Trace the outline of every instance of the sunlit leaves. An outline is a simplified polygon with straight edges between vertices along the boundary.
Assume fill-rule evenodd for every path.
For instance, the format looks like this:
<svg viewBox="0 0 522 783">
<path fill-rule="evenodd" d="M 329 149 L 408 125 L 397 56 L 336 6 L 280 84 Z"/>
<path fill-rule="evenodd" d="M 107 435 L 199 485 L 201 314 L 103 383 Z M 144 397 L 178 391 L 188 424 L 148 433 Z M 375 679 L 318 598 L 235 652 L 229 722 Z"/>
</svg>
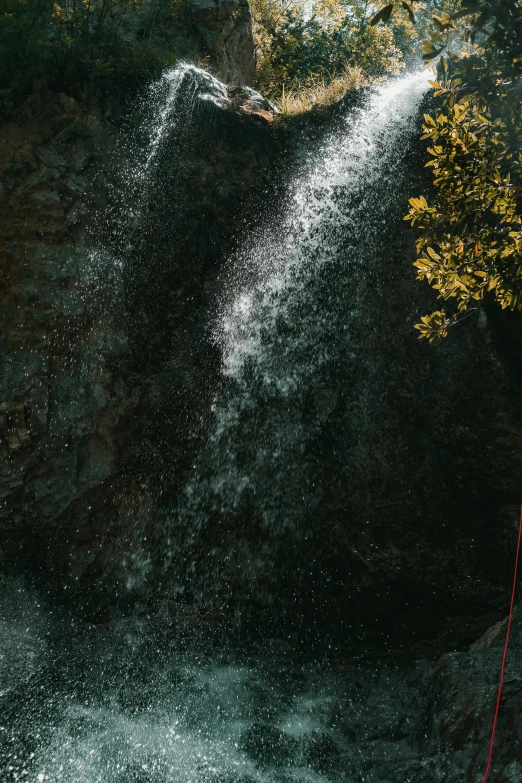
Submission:
<svg viewBox="0 0 522 783">
<path fill-rule="evenodd" d="M 520 35 L 515 31 L 522 30 L 522 3 L 516 0 L 486 2 L 482 0 L 461 0 L 461 7 L 455 13 L 435 13 L 430 39 L 423 43 L 424 58 L 428 61 L 436 58 L 455 34 L 474 46 L 479 39 L 482 45 L 459 57 L 451 53 L 440 60 L 439 79 L 431 82 L 435 97 L 442 99 L 439 109 L 424 116 L 422 139 L 428 140 L 430 159 L 426 165 L 432 171 L 437 197 L 430 205 L 424 197 L 410 199 L 410 211 L 405 218 L 420 231 L 415 266 L 418 279 L 428 281 L 441 300 L 451 303 L 452 316 L 441 310 L 422 318 L 417 327 L 420 336 L 432 342 L 447 335 L 448 330 L 487 295 L 492 296 L 503 308 L 522 309 L 522 156 L 520 145 L 522 106 L 520 84 L 522 72 L 522 55 L 519 62 Z M 459 27 L 459 20 L 465 20 L 466 28 Z"/>
<path fill-rule="evenodd" d="M 423 41 L 421 46 L 422 56 L 425 61 L 429 62 L 438 56 L 444 49 L 444 45 L 438 48 L 434 46 L 433 42 L 428 40 Z"/>
<path fill-rule="evenodd" d="M 499 119 L 488 117 L 488 108 L 479 95 L 462 97 L 459 79 L 436 85 L 445 97 L 444 106 L 435 116 L 425 115 L 422 137 L 431 140 L 429 165 L 438 191 L 436 204 L 430 206 L 424 197 L 410 199 L 410 210 L 406 218 L 422 232 L 417 244 L 419 256 L 415 264 L 418 278 L 427 280 L 443 300 L 454 300 L 458 311 L 464 312 L 471 303 L 480 301 L 487 292 L 492 292 L 501 306 L 522 308 L 522 240 L 520 206 L 522 199 L 522 156 L 511 157 L 512 162 L 507 171 L 506 162 L 510 148 L 510 138 L 506 125 Z M 438 316 L 419 325 L 420 336 L 432 340 L 446 335 L 449 327 L 454 321 L 443 320 Z"/>
<path fill-rule="evenodd" d="M 455 321 L 455 317 L 448 317 L 444 310 L 433 312 L 430 316 L 423 316 L 420 323 L 414 326 L 420 332 L 419 337 L 426 338 L 430 342 L 434 342 L 442 337 L 446 337 L 449 329 Z"/>
<path fill-rule="evenodd" d="M 386 4 L 381 9 L 383 19 L 389 19 L 387 24 L 371 24 L 374 6 L 362 0 L 259 0 L 250 0 L 253 16 L 258 65 L 256 83 L 261 92 L 278 102 L 284 85 L 285 93 L 295 95 L 316 92 L 317 85 L 334 81 L 349 69 L 360 68 L 367 82 L 400 72 L 404 58 L 418 37 L 407 9 L 411 4 L 398 3 L 396 11 L 390 18 Z"/>
</svg>

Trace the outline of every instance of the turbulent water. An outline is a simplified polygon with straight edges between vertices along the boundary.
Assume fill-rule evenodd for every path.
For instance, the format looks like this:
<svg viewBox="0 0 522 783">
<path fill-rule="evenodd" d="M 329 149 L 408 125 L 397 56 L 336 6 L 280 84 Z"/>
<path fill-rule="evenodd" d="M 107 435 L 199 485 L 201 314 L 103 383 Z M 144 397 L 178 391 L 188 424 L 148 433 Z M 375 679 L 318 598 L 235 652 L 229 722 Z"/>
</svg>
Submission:
<svg viewBox="0 0 522 783">
<path fill-rule="evenodd" d="M 337 665 L 334 669 L 302 662 L 282 641 L 245 648 L 225 626 L 222 614 L 191 614 L 190 606 L 167 600 L 154 612 L 96 627 L 71 625 L 55 617 L 16 581 L 3 584 L 0 611 L 0 780 L 57 783 L 411 783 L 420 781 L 421 764 L 413 749 L 415 687 L 393 668 L 368 669 Z M 247 602 L 277 576 L 277 552 L 289 562 L 302 541 L 322 534 L 315 524 L 328 476 L 321 475 L 320 442 L 324 422 L 337 406 L 346 369 L 357 363 L 359 379 L 364 377 L 364 358 L 353 355 L 354 337 L 370 327 L 363 316 L 376 275 L 375 265 L 394 209 L 397 178 L 427 83 L 425 74 L 414 74 L 372 91 L 358 110 L 352 111 L 291 183 L 285 200 L 231 262 L 213 334 L 222 351 L 222 382 L 216 394 L 208 441 L 195 463 L 181 500 L 165 527 L 165 573 L 171 596 L 207 593 L 205 603 L 218 609 L 240 596 Z M 212 100 L 222 87 L 201 71 L 185 67 L 169 72 L 150 92 L 149 144 L 134 178 L 145 186 L 144 199 L 152 192 L 161 150 L 177 121 L 181 92 L 186 110 L 198 90 Z M 364 394 L 358 392 L 349 447 L 356 450 L 364 425 Z M 345 462 L 344 444 L 333 445 L 340 466 Z"/>
<path fill-rule="evenodd" d="M 351 666 L 325 667 L 299 662 L 289 649 L 278 643 L 263 644 L 253 655 L 224 641 L 210 649 L 207 641 L 219 628 L 219 619 L 205 626 L 206 644 L 181 639 L 178 625 L 174 634 L 164 609 L 155 616 L 123 620 L 99 627 L 55 623 L 43 612 L 34 614 L 16 644 L 15 659 L 28 667 L 21 682 L 18 671 L 11 672 L 10 687 L 2 681 L 0 729 L 0 780 L 39 783 L 213 783 L 417 783 L 423 766 L 414 749 L 417 679 L 422 676 L 422 667 L 407 677 L 390 667 L 373 670 Z M 18 584 L 3 583 L 1 615 L 22 598 L 32 606 L 36 600 Z M 35 639 L 40 647 L 35 656 Z"/>
</svg>

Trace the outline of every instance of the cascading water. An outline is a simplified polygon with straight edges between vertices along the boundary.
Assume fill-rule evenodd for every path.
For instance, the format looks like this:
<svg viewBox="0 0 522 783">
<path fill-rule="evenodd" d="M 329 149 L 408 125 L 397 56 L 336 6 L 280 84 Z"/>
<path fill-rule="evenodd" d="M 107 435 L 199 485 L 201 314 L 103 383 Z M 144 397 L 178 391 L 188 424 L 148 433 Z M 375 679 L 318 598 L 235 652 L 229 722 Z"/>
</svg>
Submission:
<svg viewBox="0 0 522 783">
<path fill-rule="evenodd" d="M 299 570 L 324 532 L 318 522 L 329 482 L 341 481 L 348 449 L 357 449 L 364 427 L 364 357 L 354 356 L 355 338 L 369 328 L 365 314 L 378 274 L 376 260 L 384 242 L 402 160 L 427 83 L 424 75 L 411 75 L 373 91 L 361 107 L 349 115 L 292 183 L 281 212 L 256 232 L 231 262 L 213 332 L 222 353 L 222 371 L 206 445 L 196 461 L 179 504 L 165 527 L 165 579 L 171 594 L 195 597 L 208 605 L 245 608 L 257 598 L 266 605 L 283 558 Z M 200 639 L 183 639 L 183 605 L 167 600 L 159 614 L 144 613 L 101 627 L 72 628 L 61 622 L 47 639 L 52 619 L 16 581 L 3 585 L 4 604 L 0 605 L 0 631 L 8 627 L 12 607 L 25 604 L 24 632 L 18 622 L 12 667 L 2 659 L 0 754 L 1 782 L 58 783 L 364 783 L 433 783 L 415 749 L 414 684 L 393 668 L 368 669 L 340 663 L 330 667 L 304 663 L 282 642 L 265 642 L 247 650 L 224 628 L 222 615 L 209 613 Z M 143 185 L 145 203 L 158 183 L 161 155 L 183 100 L 187 112 L 197 89 L 219 103 L 219 84 L 199 70 L 185 67 L 169 72 L 151 91 L 154 112 L 148 131 L 150 141 L 135 180 Z M 325 432 L 330 417 L 341 407 L 353 424 L 339 439 Z M 358 391 L 343 403 L 343 396 L 357 363 Z M 146 225 L 137 205 L 134 224 Z M 20 661 L 29 662 L 22 676 Z"/>
<path fill-rule="evenodd" d="M 292 551 L 294 570 L 302 570 L 311 592 L 323 578 L 321 564 L 313 564 L 314 541 L 326 535 L 320 517 L 325 495 L 337 481 L 341 499 L 349 490 L 343 470 L 364 441 L 366 356 L 354 353 L 365 341 L 374 288 L 379 285 L 379 259 L 391 225 L 401 221 L 395 203 L 399 192 L 405 152 L 417 126 L 415 120 L 428 83 L 425 72 L 405 77 L 373 91 L 361 107 L 350 113 L 293 181 L 278 216 L 269 216 L 264 227 L 255 232 L 231 264 L 214 329 L 214 338 L 222 350 L 222 383 L 214 401 L 213 421 L 202 453 L 195 464 L 179 508 L 172 514 L 169 529 L 168 581 L 173 592 L 184 591 L 244 616 L 252 603 L 255 613 L 277 593 L 271 582 L 282 580 L 288 553 Z M 186 563 L 184 579 L 176 580 Z M 283 610 L 290 615 L 290 600 Z"/>
<path fill-rule="evenodd" d="M 206 71 L 189 64 L 183 64 L 165 72 L 162 77 L 151 85 L 144 98 L 144 105 L 147 112 L 143 130 L 147 140 L 144 159 L 139 166 L 133 166 L 132 171 L 139 180 L 148 184 L 154 184 L 154 168 L 158 151 L 166 137 L 172 134 L 180 120 L 186 117 L 193 107 L 196 96 L 204 100 L 220 101 L 226 99 L 226 88 Z M 181 91 L 183 91 L 183 105 L 181 108 L 179 100 Z"/>
</svg>

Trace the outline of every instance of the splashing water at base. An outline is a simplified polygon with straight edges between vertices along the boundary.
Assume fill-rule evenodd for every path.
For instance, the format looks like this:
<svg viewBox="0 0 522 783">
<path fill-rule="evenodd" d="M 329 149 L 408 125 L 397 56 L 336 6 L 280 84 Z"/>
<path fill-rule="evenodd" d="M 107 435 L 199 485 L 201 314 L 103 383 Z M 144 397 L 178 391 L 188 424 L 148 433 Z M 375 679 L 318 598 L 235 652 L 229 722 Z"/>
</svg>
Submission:
<svg viewBox="0 0 522 783">
<path fill-rule="evenodd" d="M 354 783 L 414 783 L 415 753 L 405 740 L 413 740 L 414 724 L 409 722 L 415 691 L 392 667 L 373 670 L 353 666 L 324 668 L 294 660 L 292 652 L 277 644 L 265 646 L 254 656 L 224 648 L 181 648 L 175 634 L 158 617 L 126 619 L 99 627 L 55 623 L 38 675 L 14 688 L 1 702 L 0 739 L 1 782 L 58 783 Z M 38 622 L 30 628 L 35 636 L 43 631 Z M 402 741 L 396 748 L 392 740 L 399 731 Z"/>
<path fill-rule="evenodd" d="M 41 612 L 37 597 L 26 589 L 22 581 L 13 579 L 9 580 L 0 576 L 0 698 L 27 681 L 37 672 L 46 650 L 45 635 L 47 623 Z"/>
</svg>

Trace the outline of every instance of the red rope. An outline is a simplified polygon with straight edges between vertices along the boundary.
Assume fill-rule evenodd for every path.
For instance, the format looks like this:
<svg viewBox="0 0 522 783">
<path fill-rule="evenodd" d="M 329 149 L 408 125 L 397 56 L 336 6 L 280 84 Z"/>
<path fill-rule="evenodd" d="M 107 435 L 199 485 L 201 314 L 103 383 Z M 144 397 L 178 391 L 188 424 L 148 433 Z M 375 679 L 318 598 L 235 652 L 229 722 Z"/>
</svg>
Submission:
<svg viewBox="0 0 522 783">
<path fill-rule="evenodd" d="M 519 557 L 522 535 L 522 504 L 521 506 L 520 519 L 516 554 L 514 575 L 511 599 L 507 628 L 502 661 L 500 679 L 494 717 L 489 748 L 489 752 L 486 770 L 481 783 L 485 783 L 490 771 L 492 759 L 495 735 L 500 706 L 503 684 L 506 661 L 513 615 L 515 598 Z"/>
</svg>

